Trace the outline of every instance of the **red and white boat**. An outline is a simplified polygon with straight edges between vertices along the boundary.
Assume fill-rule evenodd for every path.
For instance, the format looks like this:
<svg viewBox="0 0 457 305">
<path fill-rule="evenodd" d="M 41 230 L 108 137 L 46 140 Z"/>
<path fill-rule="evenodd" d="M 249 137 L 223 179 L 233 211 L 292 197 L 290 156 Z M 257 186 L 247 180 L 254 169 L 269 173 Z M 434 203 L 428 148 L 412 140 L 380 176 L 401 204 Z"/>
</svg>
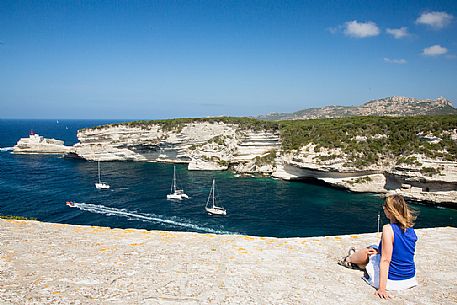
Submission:
<svg viewBox="0 0 457 305">
<path fill-rule="evenodd" d="M 67 201 L 66 204 L 67 206 L 72 207 L 76 207 L 75 203 L 72 201 Z"/>
</svg>

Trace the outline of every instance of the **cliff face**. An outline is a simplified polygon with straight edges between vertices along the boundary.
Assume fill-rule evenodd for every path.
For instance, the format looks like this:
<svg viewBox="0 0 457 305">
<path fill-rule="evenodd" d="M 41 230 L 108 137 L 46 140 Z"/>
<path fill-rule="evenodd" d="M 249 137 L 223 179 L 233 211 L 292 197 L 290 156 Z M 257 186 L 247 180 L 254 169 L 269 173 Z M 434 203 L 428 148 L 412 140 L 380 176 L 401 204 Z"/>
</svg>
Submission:
<svg viewBox="0 0 457 305">
<path fill-rule="evenodd" d="M 220 122 L 213 123 L 207 122 L 198 122 L 186 124 L 178 128 L 166 130 L 159 124 L 152 124 L 141 127 L 133 127 L 125 125 L 109 126 L 93 129 L 85 129 L 77 132 L 80 143 L 75 145 L 75 152 L 81 157 L 87 160 L 98 160 L 102 161 L 121 160 L 148 161 L 176 162 L 189 163 L 189 170 L 227 170 L 230 164 L 235 165 L 239 172 L 272 172 L 274 168 L 274 162 L 268 162 L 268 157 L 273 154 L 275 155 L 280 145 L 278 133 L 267 131 L 257 132 L 247 129 L 241 129 L 237 124 L 227 124 Z"/>
<path fill-rule="evenodd" d="M 53 139 L 47 139 L 37 134 L 32 134 L 27 138 L 21 138 L 13 148 L 13 153 L 20 154 L 62 154 L 71 152 L 71 146 L 64 146 L 64 141 Z"/>
<path fill-rule="evenodd" d="M 408 156 L 415 159 L 415 163 L 399 163 L 401 156 L 397 158 L 385 158 L 375 163 L 358 168 L 348 164 L 348 156 L 338 149 L 329 149 L 321 148 L 315 151 L 315 145 L 309 144 L 297 151 L 281 155 L 281 163 L 277 165 L 277 170 L 271 174 L 276 177 L 288 180 L 300 180 L 306 178 L 312 178 L 320 180 L 337 187 L 345 188 L 355 192 L 363 192 L 386 193 L 393 191 L 413 200 L 441 203 L 457 203 L 457 162 L 434 159 L 419 154 Z"/>
<path fill-rule="evenodd" d="M 410 198 L 435 202 L 444 202 L 457 203 L 457 162 L 434 159 L 422 155 L 408 156 L 414 158 L 414 162 L 399 163 L 399 158 L 380 158 L 379 161 L 362 167 L 356 167 L 348 160 L 348 156 L 339 148 L 329 149 L 312 144 L 308 144 L 297 150 L 285 152 L 281 150 L 281 139 L 278 131 L 242 127 L 237 124 L 229 124 L 221 122 L 200 122 L 188 123 L 171 128 L 158 124 L 149 124 L 141 126 L 132 126 L 127 124 L 111 125 L 77 131 L 79 143 L 74 146 L 75 153 L 86 160 L 102 161 L 123 160 L 163 162 L 188 163 L 188 170 L 225 170 L 230 169 L 240 173 L 260 173 L 288 180 L 317 179 L 338 187 L 346 188 L 358 192 L 374 192 L 383 193 L 395 190 Z M 366 137 L 360 135 L 358 140 L 366 142 Z"/>
</svg>

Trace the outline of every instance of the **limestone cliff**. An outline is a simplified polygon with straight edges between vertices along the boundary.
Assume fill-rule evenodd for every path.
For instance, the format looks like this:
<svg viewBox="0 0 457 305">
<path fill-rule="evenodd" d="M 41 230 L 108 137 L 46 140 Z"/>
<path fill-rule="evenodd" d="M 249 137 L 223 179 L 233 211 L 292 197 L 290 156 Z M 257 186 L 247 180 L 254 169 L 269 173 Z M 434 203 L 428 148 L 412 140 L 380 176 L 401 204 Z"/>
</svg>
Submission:
<svg viewBox="0 0 457 305">
<path fill-rule="evenodd" d="M 74 146 L 75 153 L 84 159 L 105 161 L 118 160 L 187 163 L 189 170 L 231 170 L 241 173 L 259 173 L 289 180 L 316 179 L 335 186 L 349 189 L 356 192 L 370 192 L 385 193 L 391 191 L 401 192 L 409 198 L 441 203 L 457 203 L 457 162 L 436 157 L 432 158 L 423 154 L 410 155 L 405 158 L 401 156 L 381 156 L 377 161 L 360 166 L 348 160 L 355 157 L 340 148 L 327 148 L 310 143 L 293 150 L 283 150 L 280 128 L 259 128 L 221 121 L 190 120 L 184 123 L 173 126 L 150 122 L 146 124 L 115 124 L 85 129 L 78 131 L 79 143 Z M 360 134 L 355 137 L 356 142 L 371 141 L 366 135 Z M 382 140 L 387 137 L 384 133 L 370 136 L 375 140 Z M 454 129 L 449 136 L 453 142 L 457 133 Z M 426 138 L 427 135 L 418 134 L 417 138 Z M 432 137 L 425 141 L 438 141 Z M 407 183 L 411 188 L 401 187 Z"/>
<path fill-rule="evenodd" d="M 80 142 L 74 146 L 76 154 L 87 160 L 111 161 L 116 160 L 155 161 L 188 163 L 189 170 L 227 170 L 231 164 L 240 172 L 262 172 L 271 173 L 274 169 L 274 162 L 270 155 L 275 155 L 280 146 L 279 136 L 278 132 L 269 130 L 257 131 L 242 128 L 236 124 L 228 124 L 221 122 L 196 122 L 186 124 L 177 128 L 167 129 L 159 124 L 150 124 L 142 126 L 130 126 L 125 124 L 115 125 L 108 125 L 97 128 L 86 129 L 78 131 L 78 138 Z"/>
<path fill-rule="evenodd" d="M 37 134 L 30 134 L 28 138 L 21 138 L 13 148 L 13 153 L 20 154 L 62 154 L 71 152 L 71 146 L 64 146 L 64 141 L 53 139 L 48 139 L 41 136 Z"/>
</svg>

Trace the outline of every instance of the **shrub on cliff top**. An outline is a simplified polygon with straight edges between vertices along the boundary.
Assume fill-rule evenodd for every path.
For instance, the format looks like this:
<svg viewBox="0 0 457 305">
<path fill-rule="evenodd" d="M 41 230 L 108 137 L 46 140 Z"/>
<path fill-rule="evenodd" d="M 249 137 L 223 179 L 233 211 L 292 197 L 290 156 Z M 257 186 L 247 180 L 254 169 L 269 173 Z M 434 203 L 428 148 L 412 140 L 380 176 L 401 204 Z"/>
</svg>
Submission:
<svg viewBox="0 0 457 305">
<path fill-rule="evenodd" d="M 349 162 L 345 165 L 364 166 L 378 162 L 380 156 L 385 156 L 396 158 L 402 155 L 407 156 L 417 154 L 423 154 L 432 158 L 439 158 L 450 161 L 457 161 L 457 144 L 446 132 L 455 129 L 457 125 L 457 116 L 453 115 L 443 116 L 399 117 L 351 117 L 341 118 L 285 121 L 280 121 L 282 148 L 286 151 L 296 150 L 310 143 L 316 144 L 316 148 L 340 148 L 349 158 Z M 442 139 L 439 143 L 431 143 L 423 140 L 417 135 L 430 133 Z M 367 141 L 357 141 L 357 136 L 367 136 Z M 380 134 L 386 135 L 386 137 L 374 137 Z"/>
<path fill-rule="evenodd" d="M 457 128 L 457 115 L 446 115 L 444 116 L 390 117 L 352 117 L 324 119 L 274 121 L 265 121 L 252 118 L 242 117 L 183 118 L 164 120 L 136 121 L 125 123 L 101 126 L 96 128 L 103 128 L 110 126 L 126 125 L 146 128 L 151 125 L 160 125 L 162 130 L 179 132 L 186 124 L 205 122 L 210 123 L 221 123 L 237 125 L 238 129 L 245 130 L 280 132 L 283 151 L 290 151 L 297 150 L 306 145 L 311 143 L 315 145 L 315 152 L 322 148 L 339 148 L 348 158 L 347 166 L 365 166 L 379 162 L 381 157 L 396 158 L 418 154 L 449 161 L 457 161 L 457 142 L 450 137 L 449 132 Z M 431 143 L 419 135 L 432 134 L 442 140 L 437 143 Z M 366 137 L 365 141 L 360 141 L 360 136 Z M 407 159 L 408 163 L 413 159 Z M 383 138 L 378 135 L 385 135 Z"/>
<path fill-rule="evenodd" d="M 145 128 L 151 125 L 160 125 L 163 131 L 180 131 L 185 125 L 193 123 L 200 123 L 204 122 L 209 123 L 221 123 L 238 125 L 238 127 L 244 130 L 248 129 L 257 130 L 255 131 L 264 130 L 272 131 L 274 132 L 279 130 L 279 126 L 278 122 L 259 120 L 247 117 L 210 117 L 208 118 L 182 118 L 158 120 L 142 120 L 123 123 L 118 123 L 94 127 L 97 128 L 102 128 L 106 126 L 114 126 L 125 125 L 135 127 L 143 127 Z"/>
</svg>

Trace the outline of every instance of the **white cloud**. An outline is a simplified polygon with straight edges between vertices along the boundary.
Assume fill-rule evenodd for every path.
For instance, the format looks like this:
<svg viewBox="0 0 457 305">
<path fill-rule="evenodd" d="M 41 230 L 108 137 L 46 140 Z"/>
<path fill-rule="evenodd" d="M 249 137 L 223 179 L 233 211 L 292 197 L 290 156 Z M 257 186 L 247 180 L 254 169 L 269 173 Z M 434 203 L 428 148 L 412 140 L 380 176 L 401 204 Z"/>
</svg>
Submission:
<svg viewBox="0 0 457 305">
<path fill-rule="evenodd" d="M 387 27 L 386 32 L 391 35 L 396 39 L 400 39 L 405 37 L 409 35 L 407 28 L 408 27 L 401 27 L 399 28 L 388 28 Z"/>
<path fill-rule="evenodd" d="M 427 48 L 424 48 L 422 54 L 428 56 L 436 56 L 446 54 L 448 51 L 448 49 L 439 45 L 434 45 Z"/>
<path fill-rule="evenodd" d="M 405 64 L 408 62 L 404 59 L 396 59 L 384 58 L 384 62 L 392 64 Z"/>
<path fill-rule="evenodd" d="M 434 11 L 432 12 L 425 12 L 420 15 L 416 20 L 417 25 L 418 24 L 424 24 L 436 29 L 440 29 L 446 26 L 452 21 L 453 17 L 453 16 L 445 12 L 438 12 Z"/>
<path fill-rule="evenodd" d="M 380 31 L 376 23 L 370 21 L 368 22 L 358 22 L 357 20 L 353 20 L 353 21 L 346 22 L 344 28 L 344 33 L 348 36 L 354 37 L 357 38 L 364 38 L 371 37 L 379 35 Z"/>
</svg>

